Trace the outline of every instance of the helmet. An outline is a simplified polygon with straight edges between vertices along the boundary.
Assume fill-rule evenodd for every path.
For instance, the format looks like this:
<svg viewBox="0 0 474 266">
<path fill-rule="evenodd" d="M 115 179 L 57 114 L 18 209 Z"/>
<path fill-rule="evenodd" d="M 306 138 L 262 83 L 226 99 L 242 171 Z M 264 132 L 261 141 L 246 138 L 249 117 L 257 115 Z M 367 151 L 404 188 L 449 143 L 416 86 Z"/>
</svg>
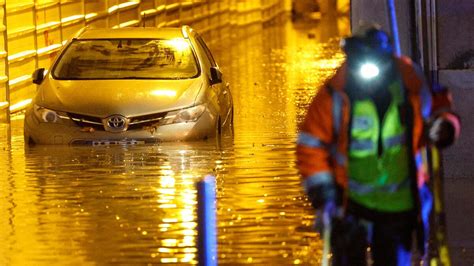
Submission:
<svg viewBox="0 0 474 266">
<path fill-rule="evenodd" d="M 368 54 L 375 54 L 384 56 L 388 56 L 393 53 L 393 49 L 389 35 L 385 31 L 381 30 L 378 25 L 371 25 L 367 26 L 363 26 L 356 30 L 354 34 L 350 37 L 343 39 L 341 43 L 341 47 L 347 56 L 355 55 Z"/>
</svg>

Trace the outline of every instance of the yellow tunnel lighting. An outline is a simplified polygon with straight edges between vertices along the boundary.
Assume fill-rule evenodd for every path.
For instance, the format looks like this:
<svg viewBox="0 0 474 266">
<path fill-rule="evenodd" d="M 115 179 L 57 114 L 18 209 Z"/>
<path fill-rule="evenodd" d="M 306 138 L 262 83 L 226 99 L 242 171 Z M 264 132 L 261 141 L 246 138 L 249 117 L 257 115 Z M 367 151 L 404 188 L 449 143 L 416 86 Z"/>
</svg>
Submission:
<svg viewBox="0 0 474 266">
<path fill-rule="evenodd" d="M 86 20 L 87 19 L 90 19 L 95 17 L 98 16 L 98 13 L 89 13 L 85 15 Z"/>
<path fill-rule="evenodd" d="M 159 14 L 159 12 L 162 12 L 166 10 L 166 6 L 167 5 L 163 4 L 161 5 L 157 7 L 156 6 L 156 10 Z"/>
<path fill-rule="evenodd" d="M 55 51 L 61 48 L 63 46 L 60 44 L 56 44 L 41 48 L 40 47 L 37 51 L 37 54 L 40 55 L 44 55 Z"/>
<path fill-rule="evenodd" d="M 119 7 L 119 9 L 124 9 L 133 7 L 141 3 L 139 2 L 141 1 L 131 1 L 123 3 L 122 3 L 118 5 Z"/>
<path fill-rule="evenodd" d="M 72 16 L 66 17 L 62 19 L 61 18 L 61 23 L 64 24 L 71 24 L 79 21 L 83 19 L 84 19 L 85 16 L 83 15 L 74 15 Z"/>
<path fill-rule="evenodd" d="M 181 3 L 172 3 L 174 4 L 170 4 L 166 6 L 166 10 L 169 11 L 174 11 L 174 10 L 179 8 L 180 4 Z"/>
<path fill-rule="evenodd" d="M 152 16 L 156 14 L 158 12 L 157 9 L 150 9 L 146 10 L 141 11 L 141 13 L 140 13 L 142 17 L 145 16 Z"/>
<path fill-rule="evenodd" d="M 119 26 L 115 26 L 112 28 L 121 28 L 133 26 L 137 25 L 141 22 L 138 20 L 131 20 L 126 22 L 125 22 L 118 25 Z"/>
<path fill-rule="evenodd" d="M 22 52 L 21 52 L 8 56 L 8 61 L 19 61 L 36 55 L 36 51 L 34 50 L 26 50 Z"/>
<path fill-rule="evenodd" d="M 38 32 L 42 32 L 47 30 L 49 29 L 53 29 L 59 27 L 60 23 L 59 21 L 50 21 L 52 22 L 45 23 L 37 26 L 36 29 Z"/>
<path fill-rule="evenodd" d="M 0 109 L 5 109 L 9 104 L 9 102 L 0 102 Z"/>
<path fill-rule="evenodd" d="M 30 80 L 31 79 L 31 75 L 24 75 L 22 76 L 21 76 L 17 78 L 10 80 L 9 83 L 10 86 L 13 87 L 26 82 Z"/>
<path fill-rule="evenodd" d="M 31 103 L 32 99 L 26 99 L 10 106 L 10 112 L 15 112 L 25 108 L 25 107 Z"/>
<path fill-rule="evenodd" d="M 110 8 L 106 11 L 109 12 L 109 14 L 113 13 L 119 9 L 119 7 L 120 6 L 116 5 L 114 6 L 108 7 Z"/>
<path fill-rule="evenodd" d="M 140 2 L 138 1 L 131 1 L 123 3 L 116 5 L 115 5 L 109 8 L 108 11 L 109 15 L 111 13 L 117 12 L 115 11 L 123 9 L 131 8 L 135 6 L 140 4 Z"/>
<path fill-rule="evenodd" d="M 108 12 L 109 14 L 113 13 L 119 9 L 119 6 L 117 5 L 115 5 L 111 7 L 108 9 Z"/>
</svg>

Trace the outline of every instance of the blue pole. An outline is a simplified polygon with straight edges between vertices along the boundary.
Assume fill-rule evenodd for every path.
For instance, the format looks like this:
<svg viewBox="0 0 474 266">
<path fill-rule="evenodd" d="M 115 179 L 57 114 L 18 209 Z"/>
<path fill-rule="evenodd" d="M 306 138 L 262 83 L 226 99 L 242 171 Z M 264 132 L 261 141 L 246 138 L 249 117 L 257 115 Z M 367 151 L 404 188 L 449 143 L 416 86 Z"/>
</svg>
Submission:
<svg viewBox="0 0 474 266">
<path fill-rule="evenodd" d="M 217 244 L 216 221 L 216 196 L 215 189 L 216 185 L 214 176 L 209 175 L 197 183 L 198 209 L 198 255 L 199 265 L 204 266 L 217 266 Z"/>
<path fill-rule="evenodd" d="M 395 7 L 394 2 L 394 0 L 387 0 L 387 5 L 389 16 L 390 21 L 390 26 L 392 35 L 394 50 L 396 56 L 400 56 L 401 55 L 401 51 L 399 37 L 397 20 Z"/>
</svg>

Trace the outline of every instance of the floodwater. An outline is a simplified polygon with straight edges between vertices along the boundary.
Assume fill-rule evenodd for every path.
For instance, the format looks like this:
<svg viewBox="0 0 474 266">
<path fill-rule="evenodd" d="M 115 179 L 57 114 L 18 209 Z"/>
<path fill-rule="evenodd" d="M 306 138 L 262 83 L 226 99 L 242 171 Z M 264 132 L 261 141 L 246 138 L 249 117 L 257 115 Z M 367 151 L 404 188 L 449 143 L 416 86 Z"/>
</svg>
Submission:
<svg viewBox="0 0 474 266">
<path fill-rule="evenodd" d="M 209 173 L 217 177 L 217 208 L 218 260 L 220 265 L 251 264 L 269 265 L 316 264 L 321 256 L 321 241 L 318 234 L 312 230 L 313 212 L 302 192 L 294 161 L 295 143 L 297 128 L 316 89 L 334 70 L 343 58 L 338 48 L 338 35 L 349 27 L 346 21 L 316 21 L 296 24 L 283 20 L 263 26 L 255 24 L 239 30 L 222 29 L 207 36 L 215 56 L 231 86 L 235 109 L 235 133 L 233 137 L 227 136 L 219 143 L 213 140 L 191 143 L 166 143 L 154 145 L 95 147 L 42 146 L 24 148 L 22 133 L 22 116 L 16 116 L 10 125 L 0 125 L 0 265 L 44 265 L 165 264 L 176 265 L 197 263 L 196 198 L 195 182 Z"/>
</svg>

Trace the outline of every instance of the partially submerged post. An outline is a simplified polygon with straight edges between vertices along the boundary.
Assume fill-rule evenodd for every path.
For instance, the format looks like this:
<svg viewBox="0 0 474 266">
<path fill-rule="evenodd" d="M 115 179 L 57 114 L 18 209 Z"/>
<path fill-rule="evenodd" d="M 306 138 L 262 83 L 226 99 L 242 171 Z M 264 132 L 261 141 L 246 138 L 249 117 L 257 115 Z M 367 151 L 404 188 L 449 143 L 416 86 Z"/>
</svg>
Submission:
<svg viewBox="0 0 474 266">
<path fill-rule="evenodd" d="M 206 266 L 217 266 L 217 249 L 216 216 L 215 211 L 216 207 L 215 178 L 214 176 L 209 175 L 197 183 L 198 211 L 198 253 L 199 265 Z"/>
</svg>

